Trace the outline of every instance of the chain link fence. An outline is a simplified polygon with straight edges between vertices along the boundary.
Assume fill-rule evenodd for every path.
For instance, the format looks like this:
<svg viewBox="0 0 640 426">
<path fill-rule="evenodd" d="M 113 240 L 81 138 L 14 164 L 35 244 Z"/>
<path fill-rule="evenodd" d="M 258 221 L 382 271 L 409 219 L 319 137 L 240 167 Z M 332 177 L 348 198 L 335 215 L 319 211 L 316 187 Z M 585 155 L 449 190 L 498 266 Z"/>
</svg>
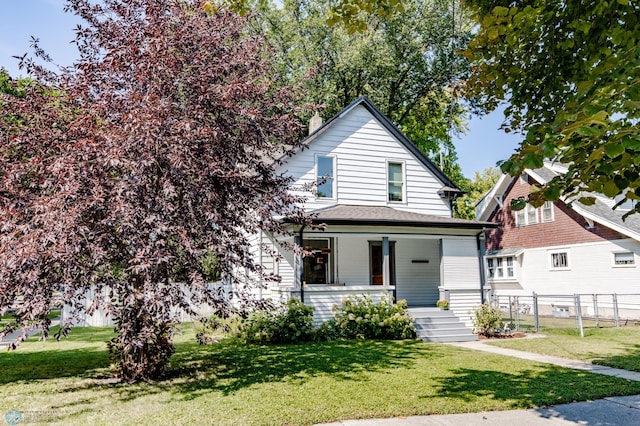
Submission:
<svg viewBox="0 0 640 426">
<path fill-rule="evenodd" d="M 510 329 L 518 331 L 538 331 L 551 328 L 569 328 L 574 327 L 580 330 L 581 335 L 584 336 L 584 328 L 593 327 L 619 327 L 629 325 L 640 325 L 640 294 L 542 294 L 532 293 L 532 295 L 493 295 L 491 299 L 492 305 L 502 311 Z"/>
</svg>

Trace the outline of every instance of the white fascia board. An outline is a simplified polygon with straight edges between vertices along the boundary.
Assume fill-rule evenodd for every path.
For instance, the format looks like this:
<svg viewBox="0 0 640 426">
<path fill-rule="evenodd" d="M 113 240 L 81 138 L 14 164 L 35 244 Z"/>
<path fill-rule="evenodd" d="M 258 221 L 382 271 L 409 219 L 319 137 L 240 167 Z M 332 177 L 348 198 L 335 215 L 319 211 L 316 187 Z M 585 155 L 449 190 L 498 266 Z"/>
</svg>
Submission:
<svg viewBox="0 0 640 426">
<path fill-rule="evenodd" d="M 525 169 L 525 173 L 526 173 L 535 180 L 539 183 L 544 185 L 545 184 L 548 182 L 544 179 L 534 171 L 530 169 Z"/>
<path fill-rule="evenodd" d="M 503 174 L 498 181 L 492 188 L 481 200 L 476 206 L 476 220 L 481 221 L 485 221 L 488 217 L 495 209 L 498 204 L 496 198 L 497 195 L 502 195 L 510 183 L 512 178 L 512 177 L 507 174 Z"/>
</svg>

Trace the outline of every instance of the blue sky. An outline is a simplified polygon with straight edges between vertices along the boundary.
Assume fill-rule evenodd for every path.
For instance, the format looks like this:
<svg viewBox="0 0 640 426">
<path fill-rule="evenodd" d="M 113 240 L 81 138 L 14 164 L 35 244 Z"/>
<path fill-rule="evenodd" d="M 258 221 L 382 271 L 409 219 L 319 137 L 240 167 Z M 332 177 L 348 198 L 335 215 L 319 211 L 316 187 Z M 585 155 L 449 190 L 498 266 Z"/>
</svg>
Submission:
<svg viewBox="0 0 640 426">
<path fill-rule="evenodd" d="M 3 12 L 0 18 L 0 67 L 7 68 L 13 77 L 22 74 L 18 69 L 18 62 L 13 56 L 30 52 L 30 36 L 40 39 L 40 44 L 50 55 L 57 64 L 70 65 L 76 56 L 76 47 L 69 42 L 75 37 L 74 29 L 79 21 L 75 16 L 63 12 L 64 0 L 9 0 L 2 3 Z M 468 124 L 469 129 L 465 135 L 455 140 L 459 162 L 466 177 L 473 178 L 474 172 L 495 166 L 497 161 L 507 159 L 517 146 L 519 141 L 517 136 L 506 134 L 499 130 L 503 114 L 499 111 L 481 118 L 473 117 Z"/>
</svg>

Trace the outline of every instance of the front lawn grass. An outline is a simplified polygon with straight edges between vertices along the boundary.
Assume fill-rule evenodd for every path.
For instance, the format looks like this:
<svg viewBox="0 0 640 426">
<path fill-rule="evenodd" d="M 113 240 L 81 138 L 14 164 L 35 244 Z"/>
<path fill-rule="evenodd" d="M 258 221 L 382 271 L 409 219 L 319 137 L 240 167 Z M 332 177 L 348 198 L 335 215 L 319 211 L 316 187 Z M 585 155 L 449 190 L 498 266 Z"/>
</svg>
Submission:
<svg viewBox="0 0 640 426">
<path fill-rule="evenodd" d="M 640 326 L 631 325 L 618 328 L 614 327 L 600 328 L 591 327 L 584 328 L 584 337 L 580 336 L 579 330 L 575 328 L 542 328 L 541 333 L 544 337 L 529 339 L 512 339 L 502 341 L 498 340 L 490 342 L 490 344 L 502 347 L 560 357 L 579 360 L 600 365 L 640 372 Z"/>
<path fill-rule="evenodd" d="M 472 412 L 526 408 L 574 401 L 640 393 L 640 383 L 444 345 L 414 341 L 345 341 L 269 346 L 246 345 L 230 338 L 208 347 L 196 345 L 192 330 L 188 326 L 184 334 L 176 339 L 177 349 L 167 378 L 161 381 L 131 385 L 119 383 L 110 377 L 105 343 L 112 335 L 109 329 L 74 328 L 68 340 L 39 342 L 34 337 L 13 352 L 0 353 L 0 414 L 10 410 L 41 411 L 51 423 L 103 425 L 129 424 L 304 425 L 348 419 Z"/>
</svg>

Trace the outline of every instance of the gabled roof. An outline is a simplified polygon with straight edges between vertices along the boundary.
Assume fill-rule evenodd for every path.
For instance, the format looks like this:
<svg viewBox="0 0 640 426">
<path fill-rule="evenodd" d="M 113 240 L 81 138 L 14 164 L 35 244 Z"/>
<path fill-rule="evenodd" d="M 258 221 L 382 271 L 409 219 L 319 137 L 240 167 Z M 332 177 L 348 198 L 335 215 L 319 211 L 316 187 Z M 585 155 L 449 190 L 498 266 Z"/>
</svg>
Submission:
<svg viewBox="0 0 640 426">
<path fill-rule="evenodd" d="M 423 153 L 385 116 L 373 105 L 369 99 L 363 96 L 354 101 L 339 113 L 327 121 L 319 128 L 302 141 L 298 149 L 300 150 L 305 148 L 321 135 L 338 123 L 344 117 L 357 106 L 361 106 L 368 110 L 374 118 L 406 148 L 439 180 L 442 182 L 443 186 L 447 188 L 449 192 L 456 192 L 461 195 L 464 192 L 452 181 Z"/>
<path fill-rule="evenodd" d="M 373 225 L 396 226 L 472 229 L 495 228 L 500 225 L 490 222 L 482 222 L 432 215 L 421 214 L 399 210 L 385 206 L 339 205 L 328 207 L 312 211 L 314 223 L 324 223 L 328 225 Z"/>
<path fill-rule="evenodd" d="M 607 198 L 600 194 L 588 193 L 582 196 L 591 196 L 595 198 L 595 204 L 589 206 L 581 203 L 575 199 L 560 199 L 566 203 L 570 203 L 574 211 L 584 217 L 587 221 L 598 223 L 606 227 L 636 240 L 640 241 L 640 214 L 631 215 L 624 220 L 622 218 L 627 211 L 620 209 L 613 210 Z M 480 220 L 487 220 L 491 213 L 499 207 L 503 195 L 515 178 L 504 174 L 494 186 L 476 206 L 476 217 Z M 565 173 L 567 168 L 563 165 L 546 162 L 542 168 L 532 170 L 527 168 L 524 172 L 539 183 L 544 185 L 556 176 Z"/>
</svg>

